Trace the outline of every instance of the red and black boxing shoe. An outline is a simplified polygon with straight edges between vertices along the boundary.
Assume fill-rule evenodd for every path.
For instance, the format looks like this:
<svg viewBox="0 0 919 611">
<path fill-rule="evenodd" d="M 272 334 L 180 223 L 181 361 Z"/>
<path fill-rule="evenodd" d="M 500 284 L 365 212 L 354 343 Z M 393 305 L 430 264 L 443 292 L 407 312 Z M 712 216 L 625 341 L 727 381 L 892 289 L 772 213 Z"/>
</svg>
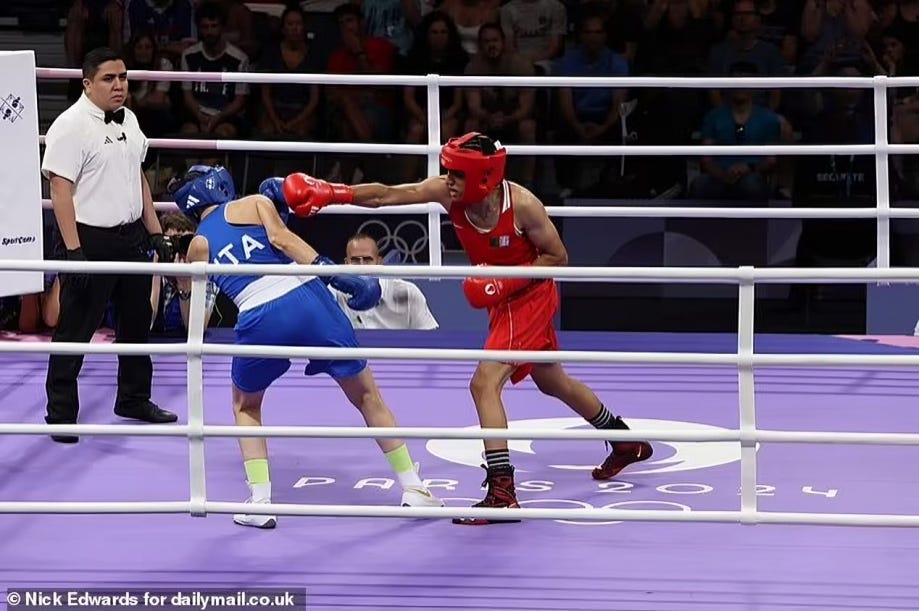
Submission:
<svg viewBox="0 0 919 611">
<path fill-rule="evenodd" d="M 648 442 L 629 442 L 607 442 L 612 451 L 600 466 L 592 470 L 592 477 L 596 480 L 605 480 L 613 478 L 629 465 L 646 460 L 653 455 L 653 447 Z M 613 429 L 628 430 L 628 426 L 617 416 L 614 420 Z"/>
<path fill-rule="evenodd" d="M 487 485 L 487 492 L 484 499 L 472 507 L 501 508 L 511 510 L 520 508 L 516 498 L 513 474 L 513 467 L 503 467 L 489 468 L 483 465 L 488 475 L 483 485 Z M 474 518 L 454 518 L 453 523 L 459 525 L 484 525 L 521 522 L 519 518 L 500 519 Z"/>
</svg>

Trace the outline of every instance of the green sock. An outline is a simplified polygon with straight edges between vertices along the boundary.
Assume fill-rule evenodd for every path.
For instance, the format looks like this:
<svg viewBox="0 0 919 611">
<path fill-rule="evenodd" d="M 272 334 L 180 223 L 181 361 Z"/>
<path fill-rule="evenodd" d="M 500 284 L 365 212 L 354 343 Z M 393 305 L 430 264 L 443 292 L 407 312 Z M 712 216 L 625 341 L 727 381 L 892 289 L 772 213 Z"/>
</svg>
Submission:
<svg viewBox="0 0 919 611">
<path fill-rule="evenodd" d="M 252 459 L 244 461 L 244 464 L 248 483 L 253 484 L 265 484 L 270 482 L 268 463 L 268 459 Z"/>
<path fill-rule="evenodd" d="M 400 483 L 403 487 L 424 487 L 414 467 L 414 464 L 407 449 L 407 445 L 403 444 L 398 448 L 384 454 L 393 470 L 399 479 Z"/>
</svg>

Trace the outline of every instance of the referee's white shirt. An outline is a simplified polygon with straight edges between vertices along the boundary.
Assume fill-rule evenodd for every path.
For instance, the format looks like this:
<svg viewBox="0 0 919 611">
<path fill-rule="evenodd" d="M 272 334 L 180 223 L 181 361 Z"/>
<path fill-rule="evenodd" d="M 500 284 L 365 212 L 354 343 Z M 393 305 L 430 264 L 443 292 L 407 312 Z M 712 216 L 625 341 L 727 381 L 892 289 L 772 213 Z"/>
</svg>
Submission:
<svg viewBox="0 0 919 611">
<path fill-rule="evenodd" d="M 401 279 L 391 278 L 379 278 L 382 291 L 381 301 L 376 307 L 365 311 L 353 311 L 347 305 L 348 296 L 329 287 L 343 311 L 351 322 L 353 327 L 358 329 L 433 330 L 439 327 L 427 304 L 425 296 L 415 284 Z"/>
<path fill-rule="evenodd" d="M 125 107 L 124 123 L 104 122 L 105 113 L 84 95 L 54 120 L 46 135 L 46 145 L 41 172 L 48 180 L 53 173 L 74 183 L 74 205 L 77 222 L 95 227 L 112 227 L 133 222 L 141 217 L 143 209 L 141 166 L 148 150 L 148 140 L 141 130 L 134 113 Z"/>
</svg>

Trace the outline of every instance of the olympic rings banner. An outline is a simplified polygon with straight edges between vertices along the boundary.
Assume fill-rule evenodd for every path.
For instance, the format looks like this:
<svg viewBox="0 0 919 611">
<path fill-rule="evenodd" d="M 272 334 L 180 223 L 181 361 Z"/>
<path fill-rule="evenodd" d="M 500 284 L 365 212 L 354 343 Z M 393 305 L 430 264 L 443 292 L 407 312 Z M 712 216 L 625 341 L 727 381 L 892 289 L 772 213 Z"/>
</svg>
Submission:
<svg viewBox="0 0 919 611">
<path fill-rule="evenodd" d="M 43 256 L 43 237 L 37 87 L 35 55 L 32 51 L 0 52 L 0 72 L 4 77 L 0 90 L 0 259 L 21 260 L 41 260 Z M 43 272 L 16 272 L 0 271 L 0 297 L 43 292 Z"/>
</svg>

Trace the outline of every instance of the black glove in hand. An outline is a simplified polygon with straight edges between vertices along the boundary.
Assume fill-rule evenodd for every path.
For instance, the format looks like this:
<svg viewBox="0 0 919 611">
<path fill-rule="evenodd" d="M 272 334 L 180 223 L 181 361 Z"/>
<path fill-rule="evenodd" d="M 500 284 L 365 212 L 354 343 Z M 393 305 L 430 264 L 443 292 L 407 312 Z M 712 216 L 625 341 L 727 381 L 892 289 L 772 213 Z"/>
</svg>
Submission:
<svg viewBox="0 0 919 611">
<path fill-rule="evenodd" d="M 89 274 L 85 272 L 63 272 L 62 284 L 64 281 L 71 287 L 77 290 L 83 290 L 87 288 L 89 284 Z M 66 261 L 87 261 L 81 247 L 66 250 Z"/>
<path fill-rule="evenodd" d="M 167 263 L 171 263 L 174 261 L 175 253 L 171 239 L 163 234 L 150 234 L 150 239 L 154 249 L 157 254 L 159 262 Z"/>
</svg>

